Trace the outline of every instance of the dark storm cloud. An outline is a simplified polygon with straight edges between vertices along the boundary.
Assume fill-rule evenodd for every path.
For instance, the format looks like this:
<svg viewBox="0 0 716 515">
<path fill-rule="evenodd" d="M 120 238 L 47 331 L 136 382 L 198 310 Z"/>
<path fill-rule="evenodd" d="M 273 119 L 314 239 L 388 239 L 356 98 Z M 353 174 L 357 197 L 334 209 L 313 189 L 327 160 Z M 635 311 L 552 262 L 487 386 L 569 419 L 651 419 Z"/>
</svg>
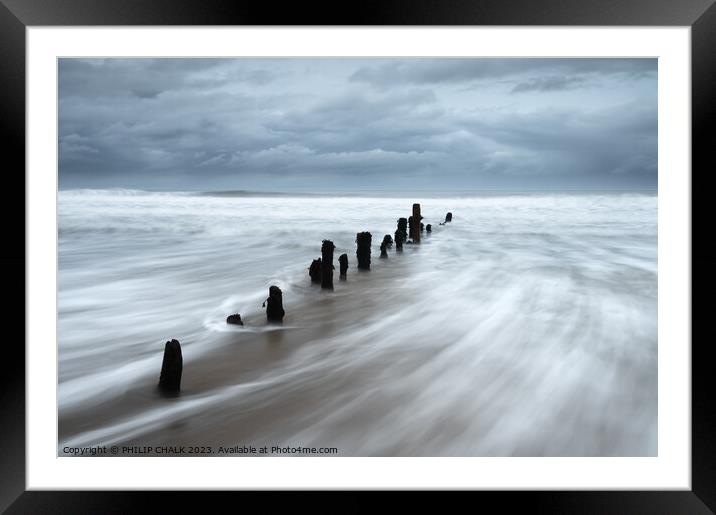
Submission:
<svg viewBox="0 0 716 515">
<path fill-rule="evenodd" d="M 256 59 L 120 59 L 92 60 L 62 59 L 59 66 L 60 92 L 59 149 L 60 187 L 117 187 L 179 189 L 259 189 L 442 188 L 654 187 L 656 183 L 656 60 L 508 60 Z M 599 77 L 599 86 L 589 85 Z"/>
<path fill-rule="evenodd" d="M 512 88 L 511 93 L 518 93 L 530 91 L 555 91 L 573 89 L 584 84 L 586 80 L 582 77 L 571 77 L 548 76 L 535 78 L 519 83 Z"/>
<path fill-rule="evenodd" d="M 350 80 L 356 82 L 364 82 L 377 87 L 386 87 L 408 84 L 431 84 L 494 80 L 527 76 L 537 80 L 549 77 L 576 78 L 584 80 L 588 77 L 595 78 L 619 75 L 629 77 L 634 77 L 656 72 L 656 60 L 652 59 L 601 58 L 563 59 L 523 58 L 501 59 L 493 58 L 461 59 L 447 58 L 449 59 L 394 60 L 374 65 L 362 66 L 351 75 Z"/>
<path fill-rule="evenodd" d="M 139 98 L 149 99 L 153 99 L 157 97 L 162 91 L 161 90 L 143 89 L 131 89 L 131 93 Z"/>
<path fill-rule="evenodd" d="M 273 75 L 266 70 L 246 68 L 237 69 L 231 65 L 236 61 L 229 59 L 146 59 L 62 59 L 59 64 L 61 80 L 59 86 L 60 97 L 75 96 L 87 99 L 92 98 L 129 94 L 142 98 L 153 98 L 165 91 L 195 90 L 199 91 L 205 88 L 224 85 L 229 81 L 243 81 L 258 85 L 265 85 L 273 79 Z"/>
<path fill-rule="evenodd" d="M 510 159 L 501 159 L 505 155 L 497 151 L 498 160 L 489 162 L 491 166 L 497 166 L 506 174 L 566 175 L 587 177 L 628 176 L 644 174 L 655 175 L 657 155 L 657 113 L 655 108 L 630 103 L 593 112 L 577 113 L 561 110 L 547 110 L 524 114 L 511 114 L 506 116 L 481 118 L 467 118 L 463 122 L 472 133 L 487 133 L 491 139 L 507 152 Z"/>
</svg>

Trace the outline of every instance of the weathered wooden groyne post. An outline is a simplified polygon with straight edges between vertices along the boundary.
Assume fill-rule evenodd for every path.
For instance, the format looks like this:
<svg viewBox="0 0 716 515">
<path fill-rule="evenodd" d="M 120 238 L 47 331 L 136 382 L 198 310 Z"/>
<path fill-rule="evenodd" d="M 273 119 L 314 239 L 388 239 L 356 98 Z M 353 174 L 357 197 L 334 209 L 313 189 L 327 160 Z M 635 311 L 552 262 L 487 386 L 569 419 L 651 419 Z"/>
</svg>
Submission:
<svg viewBox="0 0 716 515">
<path fill-rule="evenodd" d="M 227 317 L 226 322 L 228 324 L 240 325 L 242 326 L 244 325 L 240 314 L 236 313 L 237 314 L 232 314 Z"/>
<path fill-rule="evenodd" d="M 411 229 L 411 236 L 414 243 L 420 243 L 420 225 L 422 218 L 420 211 L 420 204 L 414 202 L 413 209 Z"/>
<path fill-rule="evenodd" d="M 180 343 L 175 339 L 166 342 L 158 387 L 165 393 L 179 393 L 180 387 L 183 365 L 183 361 Z"/>
<path fill-rule="evenodd" d="M 313 260 L 309 268 L 309 275 L 311 279 L 311 282 L 316 283 L 321 282 L 321 258 Z"/>
<path fill-rule="evenodd" d="M 372 236 L 370 232 L 357 233 L 356 239 L 357 247 L 356 255 L 358 264 L 357 263 L 357 268 L 361 270 L 370 270 L 371 254 L 370 248 L 372 239 Z"/>
<path fill-rule="evenodd" d="M 421 221 L 420 226 L 420 231 L 421 233 L 425 231 L 425 226 Z"/>
<path fill-rule="evenodd" d="M 340 255 L 338 259 L 340 267 L 340 274 L 339 279 L 345 280 L 348 267 L 348 258 L 346 253 Z"/>
<path fill-rule="evenodd" d="M 449 211 L 446 215 L 444 224 L 452 221 L 452 213 L 450 212 Z"/>
<path fill-rule="evenodd" d="M 392 246 L 392 239 L 390 235 L 385 235 L 383 240 L 380 246 L 380 258 L 388 258 L 387 249 L 391 244 Z"/>
<path fill-rule="evenodd" d="M 397 222 L 397 234 L 398 232 L 402 236 L 401 240 L 403 244 L 408 238 L 408 231 L 407 233 L 408 222 L 407 218 L 399 218 Z"/>
<path fill-rule="evenodd" d="M 427 224 L 425 228 L 427 233 L 431 233 L 432 231 L 432 226 L 431 224 Z"/>
<path fill-rule="evenodd" d="M 406 218 L 399 218 L 397 222 L 397 229 L 395 232 L 395 237 L 396 251 L 403 251 L 403 244 L 407 239 L 407 226 L 408 222 Z"/>
<path fill-rule="evenodd" d="M 276 286 L 270 286 L 269 291 L 269 296 L 264 303 L 266 309 L 267 321 L 270 323 L 282 323 L 285 312 L 282 305 L 282 292 L 280 288 Z"/>
<path fill-rule="evenodd" d="M 333 272 L 334 268 L 333 263 L 333 254 L 335 246 L 331 240 L 323 240 L 321 250 L 322 255 L 321 270 L 321 288 L 333 290 Z"/>
</svg>

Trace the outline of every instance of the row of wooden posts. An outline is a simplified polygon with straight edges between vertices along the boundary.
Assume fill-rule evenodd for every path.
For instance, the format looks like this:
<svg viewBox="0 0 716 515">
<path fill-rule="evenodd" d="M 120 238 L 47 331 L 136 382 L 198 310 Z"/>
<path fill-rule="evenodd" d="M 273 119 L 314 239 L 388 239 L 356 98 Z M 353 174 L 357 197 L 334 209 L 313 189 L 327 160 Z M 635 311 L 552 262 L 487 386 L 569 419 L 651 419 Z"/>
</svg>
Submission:
<svg viewBox="0 0 716 515">
<path fill-rule="evenodd" d="M 422 231 L 432 232 L 432 224 L 422 224 L 420 204 L 414 203 L 411 217 L 398 219 L 394 238 L 390 235 L 385 235 L 380 246 L 380 258 L 388 258 L 387 250 L 395 244 L 397 252 L 402 252 L 404 244 L 420 244 Z M 180 342 L 174 339 L 166 342 L 159 383 L 159 389 L 166 393 L 178 393 L 180 389 L 183 361 Z M 321 283 L 321 289 L 333 289 L 333 254 L 336 246 L 329 240 L 323 240 L 321 248 L 321 257 L 312 261 L 309 269 L 309 275 L 312 282 Z M 282 290 L 273 284 L 269 289 L 269 295 L 262 305 L 266 308 L 267 323 L 281 324 L 285 315 L 282 300 Z M 358 270 L 370 270 L 372 236 L 370 232 L 361 232 L 356 235 L 356 250 L 357 266 Z M 348 267 L 348 257 L 345 253 L 338 256 L 340 278 L 345 280 Z M 239 313 L 227 317 L 227 324 L 244 325 Z M 442 225 L 452 221 L 452 213 L 448 212 Z"/>
</svg>

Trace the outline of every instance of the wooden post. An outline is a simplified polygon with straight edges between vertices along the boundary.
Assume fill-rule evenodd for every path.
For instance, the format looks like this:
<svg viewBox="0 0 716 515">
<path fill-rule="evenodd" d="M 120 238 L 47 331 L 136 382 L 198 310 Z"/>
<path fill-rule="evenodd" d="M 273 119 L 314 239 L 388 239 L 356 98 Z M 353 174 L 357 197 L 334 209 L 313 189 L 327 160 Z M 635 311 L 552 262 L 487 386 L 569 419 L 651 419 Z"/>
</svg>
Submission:
<svg viewBox="0 0 716 515">
<path fill-rule="evenodd" d="M 321 258 L 313 260 L 310 266 L 309 271 L 309 275 L 311 279 L 311 282 L 316 283 L 321 282 Z"/>
<path fill-rule="evenodd" d="M 322 254 L 321 273 L 321 288 L 333 290 L 333 272 L 334 268 L 333 263 L 333 254 L 335 246 L 331 240 L 323 240 L 321 250 Z"/>
<path fill-rule="evenodd" d="M 420 226 L 420 231 L 421 233 L 425 231 L 425 227 L 423 223 L 421 221 Z"/>
<path fill-rule="evenodd" d="M 422 218 L 420 211 L 420 204 L 414 202 L 413 207 L 413 213 L 412 217 L 413 221 L 412 227 L 413 231 L 412 236 L 414 243 L 420 243 L 420 222 Z"/>
<path fill-rule="evenodd" d="M 370 232 L 362 232 L 357 234 L 356 240 L 357 246 L 356 254 L 358 263 L 357 268 L 361 270 L 370 270 L 371 254 L 370 248 L 372 239 L 372 236 Z"/>
<path fill-rule="evenodd" d="M 339 259 L 340 269 L 340 274 L 339 278 L 341 279 L 345 279 L 346 278 L 346 274 L 348 267 L 348 259 L 347 254 L 344 253 L 339 256 L 338 261 Z"/>
<path fill-rule="evenodd" d="M 383 240 L 380 246 L 380 252 L 381 250 L 380 258 L 388 258 L 387 249 L 391 244 L 392 246 L 392 237 L 389 235 L 385 235 Z"/>
<path fill-rule="evenodd" d="M 163 391 L 169 393 L 176 393 L 180 391 L 180 387 L 183 365 L 183 361 L 180 343 L 175 339 L 166 342 L 158 387 Z"/>
<path fill-rule="evenodd" d="M 431 233 L 432 231 L 432 225 L 427 223 L 426 228 L 427 233 Z"/>
<path fill-rule="evenodd" d="M 397 223 L 398 225 L 397 227 L 402 237 L 401 240 L 404 243 L 408 238 L 408 234 L 407 230 L 408 222 L 407 218 L 399 218 Z"/>
<path fill-rule="evenodd" d="M 226 323 L 229 324 L 241 325 L 242 326 L 244 325 L 240 314 L 236 313 L 236 314 L 229 315 L 226 320 Z"/>
<path fill-rule="evenodd" d="M 449 211 L 446 215 L 444 224 L 452 221 L 452 213 L 450 212 Z"/>
<path fill-rule="evenodd" d="M 278 286 L 270 286 L 269 291 L 269 296 L 264 303 L 266 307 L 267 321 L 270 323 L 281 323 L 285 314 L 282 304 L 282 292 Z"/>
<path fill-rule="evenodd" d="M 396 251 L 402 251 L 403 247 L 403 243 L 407 241 L 408 236 L 407 231 L 408 220 L 405 218 L 399 218 L 397 222 L 397 229 L 395 233 Z"/>
</svg>

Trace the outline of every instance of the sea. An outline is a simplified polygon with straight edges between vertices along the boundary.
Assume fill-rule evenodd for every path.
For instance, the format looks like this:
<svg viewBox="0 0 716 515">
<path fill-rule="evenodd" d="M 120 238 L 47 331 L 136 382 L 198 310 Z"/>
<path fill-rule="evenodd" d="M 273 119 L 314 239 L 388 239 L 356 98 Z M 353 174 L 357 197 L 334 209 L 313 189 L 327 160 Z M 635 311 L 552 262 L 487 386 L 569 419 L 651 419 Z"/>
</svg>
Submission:
<svg viewBox="0 0 716 515">
<path fill-rule="evenodd" d="M 655 456 L 657 452 L 657 194 L 649 191 L 559 192 L 364 192 L 311 195 L 250 192 L 156 192 L 133 190 L 61 190 L 58 194 L 58 378 L 59 448 L 133 441 L 175 442 L 171 424 L 192 421 L 182 435 L 221 434 L 211 440 L 229 447 L 265 443 L 336 447 L 342 456 Z M 182 343 L 185 378 L 205 374 L 203 385 L 172 399 L 152 396 L 134 406 L 126 392 L 157 381 L 165 342 L 174 337 Z M 378 257 L 383 235 L 395 233 L 397 219 L 411 215 L 413 203 L 420 203 L 424 224 L 433 226 L 418 244 L 406 244 L 401 254 L 391 247 L 386 260 Z M 336 244 L 333 292 L 310 283 L 308 268 L 327 238 Z M 282 288 L 286 318 L 282 327 L 267 325 L 262 305 L 272 284 Z M 233 375 L 221 366 L 222 380 L 212 384 L 212 356 L 226 339 L 221 352 L 234 354 L 248 371 Z M 356 270 L 356 233 L 372 233 L 371 271 Z M 255 337 L 272 331 L 285 333 L 284 352 L 251 358 L 268 345 Z M 347 280 L 339 281 L 337 257 L 346 252 L 349 262 Z M 226 316 L 240 312 L 245 326 L 226 325 Z M 114 404 L 124 406 L 119 416 L 96 415 Z M 450 211 L 454 218 L 441 226 Z"/>
</svg>

